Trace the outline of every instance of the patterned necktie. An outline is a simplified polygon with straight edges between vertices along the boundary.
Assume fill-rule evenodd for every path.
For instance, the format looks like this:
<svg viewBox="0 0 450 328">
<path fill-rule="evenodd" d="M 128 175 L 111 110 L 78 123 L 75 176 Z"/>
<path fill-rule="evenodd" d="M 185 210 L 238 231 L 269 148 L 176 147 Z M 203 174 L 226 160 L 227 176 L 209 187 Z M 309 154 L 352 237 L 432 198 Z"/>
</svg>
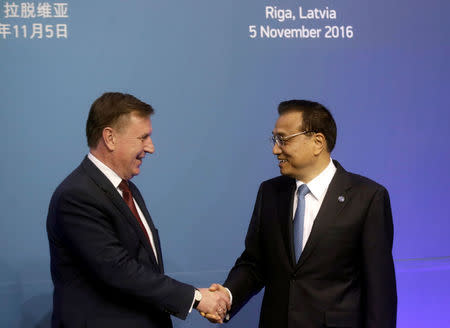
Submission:
<svg viewBox="0 0 450 328">
<path fill-rule="evenodd" d="M 306 184 L 302 184 L 298 189 L 298 200 L 297 207 L 294 219 L 294 245 L 295 251 L 296 261 L 297 263 L 302 252 L 303 238 L 304 223 L 305 209 L 305 195 L 309 193 L 309 190 Z"/>
<path fill-rule="evenodd" d="M 137 220 L 141 228 L 147 237 L 148 240 L 150 244 L 151 244 L 149 236 L 146 229 L 145 228 L 139 215 L 133 200 L 132 194 L 129 188 L 127 181 L 123 180 L 122 180 L 118 187 L 122 192 L 122 196 L 124 200 Z"/>
</svg>

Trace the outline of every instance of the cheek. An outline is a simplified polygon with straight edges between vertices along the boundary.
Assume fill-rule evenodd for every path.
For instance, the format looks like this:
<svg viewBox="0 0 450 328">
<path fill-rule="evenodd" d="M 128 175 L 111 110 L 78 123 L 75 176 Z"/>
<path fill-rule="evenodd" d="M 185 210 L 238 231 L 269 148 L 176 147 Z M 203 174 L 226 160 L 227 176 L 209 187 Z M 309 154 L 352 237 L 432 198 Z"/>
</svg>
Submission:
<svg viewBox="0 0 450 328">
<path fill-rule="evenodd" d="M 300 153 L 300 149 L 297 149 L 293 147 L 291 147 L 289 148 L 284 150 L 283 153 L 286 157 L 292 160 L 295 160 L 298 156 Z"/>
<path fill-rule="evenodd" d="M 130 158 L 136 159 L 136 157 L 140 154 L 141 154 L 142 151 L 140 147 L 135 147 L 129 150 L 129 154 Z"/>
<path fill-rule="evenodd" d="M 306 149 L 300 148 L 296 148 L 298 149 L 290 149 L 288 153 L 287 151 L 285 154 L 286 156 L 292 164 L 303 162 L 306 157 Z"/>
</svg>

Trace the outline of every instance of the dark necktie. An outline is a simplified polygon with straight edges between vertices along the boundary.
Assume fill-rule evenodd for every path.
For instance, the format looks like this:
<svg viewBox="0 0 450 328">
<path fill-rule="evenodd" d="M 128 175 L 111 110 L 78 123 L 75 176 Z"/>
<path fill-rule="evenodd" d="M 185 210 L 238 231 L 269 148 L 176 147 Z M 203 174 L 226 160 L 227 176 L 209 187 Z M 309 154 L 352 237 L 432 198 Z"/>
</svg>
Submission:
<svg viewBox="0 0 450 328">
<path fill-rule="evenodd" d="M 303 238 L 304 225 L 305 207 L 305 195 L 309 193 L 309 189 L 306 184 L 302 184 L 298 189 L 298 200 L 297 207 L 294 219 L 294 245 L 295 251 L 296 261 L 297 263 L 302 252 Z"/>
<path fill-rule="evenodd" d="M 133 200 L 132 194 L 129 188 L 127 181 L 123 180 L 122 180 L 118 187 L 122 192 L 122 196 L 124 200 L 137 220 L 141 228 L 144 232 L 151 246 L 151 244 L 150 239 L 146 229 L 145 228 L 139 215 Z"/>
</svg>

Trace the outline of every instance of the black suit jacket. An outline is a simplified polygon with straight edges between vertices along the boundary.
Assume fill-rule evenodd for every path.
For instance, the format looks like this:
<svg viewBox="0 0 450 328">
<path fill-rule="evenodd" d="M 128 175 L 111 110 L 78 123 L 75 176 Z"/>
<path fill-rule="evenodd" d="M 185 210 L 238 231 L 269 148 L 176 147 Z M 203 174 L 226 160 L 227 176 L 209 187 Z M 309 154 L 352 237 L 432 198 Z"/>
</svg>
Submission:
<svg viewBox="0 0 450 328">
<path fill-rule="evenodd" d="M 50 203 L 47 221 L 47 229 L 51 260 L 51 273 L 54 286 L 52 327 L 106 327 L 110 328 L 151 327 L 165 328 L 172 326 L 170 314 L 185 319 L 193 301 L 194 287 L 177 281 L 165 275 L 163 265 L 158 232 L 153 223 L 140 193 L 133 183 L 130 183 L 130 189 L 145 217 L 153 234 L 159 262 L 157 262 L 150 244 L 136 219 L 120 195 L 109 180 L 89 159 L 85 158 L 79 167 L 74 170 L 56 189 Z"/>
<path fill-rule="evenodd" d="M 330 184 L 298 263 L 294 259 L 292 211 L 296 184 L 294 179 L 282 176 L 263 182 L 260 187 L 245 243 L 245 249 L 230 272 L 224 285 L 229 288 L 233 296 L 231 315 L 235 314 L 251 297 L 265 287 L 259 326 L 264 327 L 314 328 L 325 327 L 392 328 L 396 326 L 396 310 L 397 302 L 394 266 L 392 257 L 393 227 L 389 196 L 384 187 L 364 177 L 346 172 L 336 161 L 337 171 Z"/>
</svg>

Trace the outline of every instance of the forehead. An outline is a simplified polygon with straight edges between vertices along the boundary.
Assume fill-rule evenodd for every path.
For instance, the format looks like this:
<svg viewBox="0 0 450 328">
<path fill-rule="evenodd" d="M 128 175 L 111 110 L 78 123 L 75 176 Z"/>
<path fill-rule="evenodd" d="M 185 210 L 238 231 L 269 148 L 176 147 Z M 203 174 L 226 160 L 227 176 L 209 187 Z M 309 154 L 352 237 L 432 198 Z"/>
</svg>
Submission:
<svg viewBox="0 0 450 328">
<path fill-rule="evenodd" d="M 123 125 L 124 129 L 128 131 L 142 133 L 144 132 L 150 134 L 152 130 L 152 126 L 150 116 L 143 116 L 139 115 L 134 112 L 132 112 L 125 117 L 123 121 Z"/>
<path fill-rule="evenodd" d="M 302 112 L 293 111 L 292 112 L 288 112 L 281 115 L 280 115 L 275 124 L 274 131 L 273 129 L 273 134 L 287 135 L 288 134 L 298 132 L 300 127 L 302 126 Z"/>
</svg>

